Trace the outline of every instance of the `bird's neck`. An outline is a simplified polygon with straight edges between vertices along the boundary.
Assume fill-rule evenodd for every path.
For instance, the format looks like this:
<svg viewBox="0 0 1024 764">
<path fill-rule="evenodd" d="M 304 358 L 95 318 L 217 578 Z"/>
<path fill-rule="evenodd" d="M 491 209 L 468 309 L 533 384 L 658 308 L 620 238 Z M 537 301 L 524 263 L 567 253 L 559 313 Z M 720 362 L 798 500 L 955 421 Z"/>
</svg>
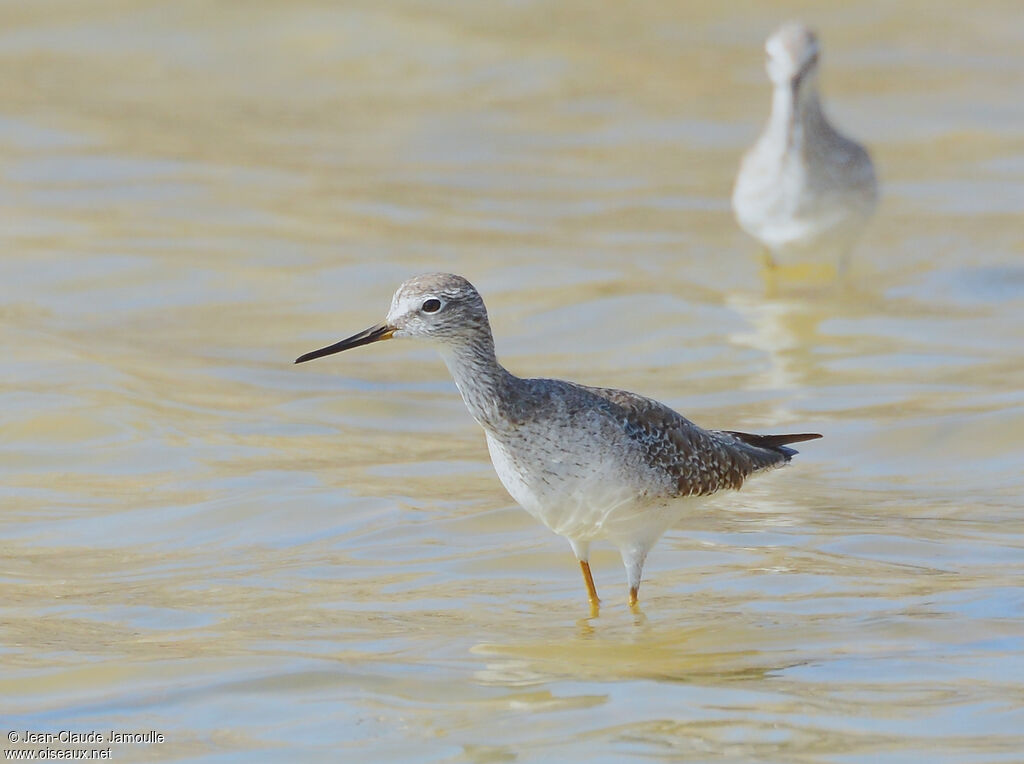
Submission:
<svg viewBox="0 0 1024 764">
<path fill-rule="evenodd" d="M 441 348 L 441 354 L 471 415 L 486 430 L 493 432 L 503 429 L 510 417 L 508 403 L 517 399 L 516 391 L 523 381 L 506 370 L 497 360 L 491 335 L 487 332 L 468 342 L 455 345 L 446 345 Z"/>
<path fill-rule="evenodd" d="M 809 137 L 816 136 L 830 129 L 822 110 L 815 76 L 810 74 L 797 84 L 785 83 L 774 86 L 771 116 L 766 133 L 772 143 L 785 146 L 785 152 L 800 150 Z"/>
</svg>

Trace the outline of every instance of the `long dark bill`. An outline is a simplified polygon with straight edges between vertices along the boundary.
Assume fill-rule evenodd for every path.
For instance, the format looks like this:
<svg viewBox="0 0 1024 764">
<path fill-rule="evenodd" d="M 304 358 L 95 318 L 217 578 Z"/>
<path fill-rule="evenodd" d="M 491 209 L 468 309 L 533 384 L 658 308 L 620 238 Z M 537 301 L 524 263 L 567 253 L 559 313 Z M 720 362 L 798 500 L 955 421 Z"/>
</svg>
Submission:
<svg viewBox="0 0 1024 764">
<path fill-rule="evenodd" d="M 294 363 L 301 363 L 356 347 L 391 338 L 396 329 L 382 322 L 337 343 L 305 354 L 296 359 Z"/>
</svg>

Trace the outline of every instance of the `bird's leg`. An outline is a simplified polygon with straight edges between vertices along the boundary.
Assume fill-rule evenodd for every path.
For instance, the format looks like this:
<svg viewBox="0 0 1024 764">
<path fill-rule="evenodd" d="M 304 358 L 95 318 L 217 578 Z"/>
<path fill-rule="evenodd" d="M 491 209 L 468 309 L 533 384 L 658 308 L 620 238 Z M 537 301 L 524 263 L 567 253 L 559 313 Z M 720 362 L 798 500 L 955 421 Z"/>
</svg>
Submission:
<svg viewBox="0 0 1024 764">
<path fill-rule="evenodd" d="M 587 590 L 592 612 L 596 614 L 596 610 L 600 601 L 596 590 L 588 561 L 590 541 L 568 538 L 569 543 L 573 550 L 574 554 L 579 562 Z"/>
<path fill-rule="evenodd" d="M 626 572 L 629 595 L 628 600 L 629 607 L 635 607 L 638 600 L 638 593 L 641 580 L 643 565 L 652 542 L 619 547 L 622 557 Z"/>
<path fill-rule="evenodd" d="M 596 607 L 600 602 L 593 579 L 588 560 L 580 560 L 579 562 L 587 589 L 589 601 L 592 606 Z"/>
<path fill-rule="evenodd" d="M 780 280 L 783 276 L 783 272 L 773 255 L 770 249 L 766 247 L 762 247 L 759 251 L 760 269 L 760 273 L 765 285 L 766 296 L 772 297 L 776 295 L 778 291 Z"/>
</svg>

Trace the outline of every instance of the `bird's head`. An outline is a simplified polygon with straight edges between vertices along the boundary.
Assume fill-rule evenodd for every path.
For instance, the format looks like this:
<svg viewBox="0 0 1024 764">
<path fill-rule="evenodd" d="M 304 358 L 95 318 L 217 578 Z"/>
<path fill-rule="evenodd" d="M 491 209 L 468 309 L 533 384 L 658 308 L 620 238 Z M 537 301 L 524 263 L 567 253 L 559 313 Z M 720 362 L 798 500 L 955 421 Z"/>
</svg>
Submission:
<svg viewBox="0 0 1024 764">
<path fill-rule="evenodd" d="M 814 32 L 806 26 L 798 22 L 789 22 L 778 28 L 766 41 L 766 69 L 769 77 L 776 86 L 798 87 L 800 83 L 816 75 L 820 51 L 818 40 Z"/>
<path fill-rule="evenodd" d="M 490 335 L 486 310 L 482 299 L 473 285 L 461 276 L 444 273 L 434 273 L 414 277 L 401 284 L 394 295 L 385 321 L 335 344 L 306 354 L 297 359 L 296 364 L 381 340 L 410 337 L 426 339 L 442 345 L 456 345 L 471 341 L 476 337 Z"/>
</svg>

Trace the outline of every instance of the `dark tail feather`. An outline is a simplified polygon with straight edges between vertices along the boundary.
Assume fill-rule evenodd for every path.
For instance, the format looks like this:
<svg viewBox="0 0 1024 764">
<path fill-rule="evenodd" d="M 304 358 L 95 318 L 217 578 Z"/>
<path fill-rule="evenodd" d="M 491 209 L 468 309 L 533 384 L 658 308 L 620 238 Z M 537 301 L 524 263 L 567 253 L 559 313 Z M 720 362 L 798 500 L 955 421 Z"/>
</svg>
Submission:
<svg viewBox="0 0 1024 764">
<path fill-rule="evenodd" d="M 795 449 L 787 448 L 786 444 L 801 442 L 822 438 L 821 434 L 812 433 L 790 434 L 763 435 L 731 431 L 724 431 L 730 435 L 750 445 L 774 451 L 784 456 L 787 461 L 794 455 L 798 453 Z"/>
</svg>

